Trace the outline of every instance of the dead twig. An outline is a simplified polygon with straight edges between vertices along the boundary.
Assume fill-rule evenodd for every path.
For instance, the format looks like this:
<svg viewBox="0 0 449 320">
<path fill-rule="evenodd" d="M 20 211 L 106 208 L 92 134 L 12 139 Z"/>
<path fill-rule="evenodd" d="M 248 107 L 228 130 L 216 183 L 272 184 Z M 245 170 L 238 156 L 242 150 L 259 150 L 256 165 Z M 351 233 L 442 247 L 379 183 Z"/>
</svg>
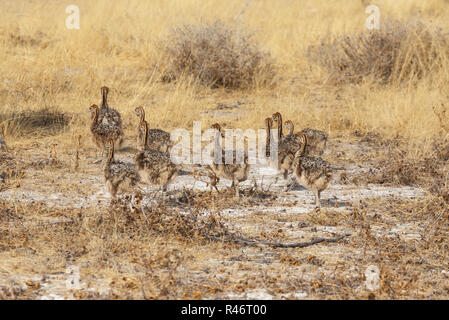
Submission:
<svg viewBox="0 0 449 320">
<path fill-rule="evenodd" d="M 79 161 L 80 159 L 79 154 L 81 147 L 81 140 L 82 136 L 80 135 L 78 135 L 77 140 L 77 145 L 75 154 L 74 169 L 76 171 L 78 170 L 79 166 Z"/>
<path fill-rule="evenodd" d="M 192 175 L 195 180 L 200 181 L 206 183 L 207 186 L 210 187 L 211 191 L 213 186 L 219 194 L 220 192 L 217 187 L 217 184 L 219 180 L 215 173 L 210 166 L 205 167 L 208 169 L 208 175 L 209 181 L 204 180 L 200 174 L 197 170 L 198 169 L 194 169 L 193 174 L 194 175 Z"/>
<path fill-rule="evenodd" d="M 341 240 L 346 237 L 351 235 L 350 233 L 346 233 L 342 235 L 332 238 L 319 238 L 306 242 L 301 242 L 288 244 L 284 243 L 276 242 L 272 242 L 261 240 L 257 240 L 247 239 L 240 236 L 234 233 L 228 231 L 224 231 L 221 235 L 217 235 L 201 234 L 206 238 L 228 242 L 232 242 L 252 246 L 257 246 L 261 244 L 278 248 L 302 248 L 314 245 L 319 243 L 326 242 L 332 243 Z"/>
</svg>

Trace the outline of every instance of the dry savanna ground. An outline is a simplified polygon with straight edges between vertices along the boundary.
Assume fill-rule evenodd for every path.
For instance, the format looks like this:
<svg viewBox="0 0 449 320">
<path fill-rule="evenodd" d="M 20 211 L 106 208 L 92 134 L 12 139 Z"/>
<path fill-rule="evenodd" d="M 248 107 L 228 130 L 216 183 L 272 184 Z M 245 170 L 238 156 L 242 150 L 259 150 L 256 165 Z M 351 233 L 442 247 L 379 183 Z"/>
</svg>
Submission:
<svg viewBox="0 0 449 320">
<path fill-rule="evenodd" d="M 449 191 L 448 187 L 449 131 L 449 0 L 308 1 L 271 0 L 71 1 L 3 0 L 0 4 L 0 120 L 7 147 L 0 152 L 0 299 L 10 299 L 447 299 L 449 295 Z M 113 203 L 105 188 L 102 164 L 95 161 L 99 155 L 90 139 L 88 106 L 101 103 L 100 86 L 111 88 L 109 105 L 122 113 L 127 147 L 117 153 L 117 158 L 132 161 L 135 150 L 137 118 L 132 111 L 141 104 L 146 110 L 150 126 L 170 131 L 179 128 L 192 129 L 193 121 L 201 121 L 203 129 L 217 121 L 226 128 L 262 128 L 264 118 L 277 111 L 294 122 L 297 130 L 309 127 L 329 132 L 329 147 L 322 157 L 340 169 L 322 196 L 322 210 L 315 212 L 313 194 L 297 184 L 286 191 L 269 168 L 253 167 L 248 181 L 241 185 L 241 201 L 233 201 L 229 181 L 221 180 L 218 192 L 208 192 L 207 179 L 199 168 L 186 166 L 184 174 L 178 177 L 165 194 L 156 193 L 143 184 L 135 201 L 125 196 Z M 368 31 L 365 26 L 367 4 L 377 5 L 380 10 L 380 30 Z M 74 4 L 80 8 L 80 30 L 66 29 L 67 4 Z M 370 265 L 379 268 L 379 286 L 372 291 L 367 289 L 365 272 Z M 79 287 L 66 282 L 76 277 L 79 270 Z"/>
</svg>

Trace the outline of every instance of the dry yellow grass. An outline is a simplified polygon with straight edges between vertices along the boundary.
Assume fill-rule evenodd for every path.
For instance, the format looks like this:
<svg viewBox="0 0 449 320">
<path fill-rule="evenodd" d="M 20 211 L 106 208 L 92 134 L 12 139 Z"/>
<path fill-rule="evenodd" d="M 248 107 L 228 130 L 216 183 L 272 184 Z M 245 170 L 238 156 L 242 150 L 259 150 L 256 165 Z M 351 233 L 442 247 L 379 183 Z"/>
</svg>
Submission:
<svg viewBox="0 0 449 320">
<path fill-rule="evenodd" d="M 438 121 L 431 107 L 448 101 L 449 63 L 430 79 L 424 78 L 415 85 L 402 84 L 382 86 L 369 83 L 352 86 L 336 87 L 326 83 L 326 73 L 318 67 L 309 68 L 306 52 L 308 47 L 317 43 L 323 37 L 362 32 L 366 17 L 364 1 L 276 1 L 208 1 L 189 0 L 185 1 L 101 1 L 75 1 L 80 8 L 81 30 L 68 30 L 65 26 L 67 3 L 31 1 L 3 1 L 0 28 L 0 70 L 2 77 L 0 92 L 3 114 L 25 110 L 39 110 L 46 108 L 63 113 L 75 113 L 78 120 L 68 129 L 71 133 L 81 131 L 87 133 L 87 107 L 100 100 L 99 88 L 105 84 L 112 89 L 110 96 L 111 105 L 122 112 L 128 129 L 135 119 L 131 112 L 138 104 L 146 107 L 152 124 L 168 130 L 178 127 L 190 128 L 194 120 L 203 120 L 209 125 L 212 121 L 200 111 L 216 107 L 217 103 L 244 100 L 247 104 L 244 117 L 236 121 L 228 121 L 228 125 L 234 127 L 261 127 L 265 116 L 279 110 L 296 122 L 298 126 L 311 126 L 329 131 L 333 134 L 348 133 L 356 130 L 375 131 L 390 137 L 400 135 L 419 143 L 439 133 Z M 212 22 L 218 19 L 230 24 L 237 24 L 252 31 L 261 48 L 271 53 L 278 70 L 275 86 L 233 91 L 207 89 L 188 77 L 167 85 L 160 81 L 164 65 L 164 58 L 160 45 L 172 28 L 184 23 Z M 433 26 L 448 30 L 449 3 L 443 0 L 421 1 L 374 1 L 380 7 L 381 19 L 388 17 L 405 20 L 418 19 Z M 14 134 L 14 138 L 21 138 L 21 134 Z"/>
<path fill-rule="evenodd" d="M 429 142 L 442 137 L 448 122 L 433 113 L 433 107 L 449 106 L 449 59 L 443 60 L 441 69 L 416 81 L 381 84 L 369 80 L 356 84 L 336 84 L 329 81 L 328 70 L 308 62 L 307 49 L 324 38 L 358 34 L 364 30 L 367 0 L 278 1 L 210 0 L 126 0 L 72 1 L 80 8 L 81 30 L 67 30 L 65 24 L 67 3 L 59 1 L 5 0 L 0 2 L 0 122 L 4 124 L 9 153 L 1 154 L 0 165 L 7 167 L 2 188 L 7 198 L 1 200 L 0 273 L 15 283 L 0 284 L 0 298 L 37 298 L 45 293 L 31 282 L 26 292 L 20 289 L 21 278 L 16 275 L 45 277 L 49 274 L 63 275 L 68 264 L 80 264 L 83 279 L 97 289 L 103 284 L 113 290 L 105 294 L 83 290 L 75 293 L 75 298 L 229 298 L 228 292 L 245 293 L 249 289 L 264 288 L 276 298 L 294 298 L 293 291 L 308 292 L 308 298 L 368 298 L 368 293 L 363 288 L 363 272 L 367 264 L 378 264 L 382 269 L 382 289 L 375 293 L 377 298 L 447 298 L 449 290 L 447 271 L 448 251 L 445 239 L 448 215 L 445 146 L 432 152 Z M 144 106 L 151 125 L 170 131 L 176 128 L 192 128 L 193 121 L 202 120 L 204 128 L 218 121 L 229 127 L 262 128 L 264 118 L 277 111 L 295 122 L 296 128 L 311 127 L 328 131 L 336 151 L 328 156 L 334 165 L 363 165 L 367 172 L 355 170 L 341 177 L 338 186 L 349 186 L 355 195 L 361 183 L 395 183 L 409 180 L 426 190 L 432 190 L 431 180 L 442 189 L 423 199 L 376 198 L 360 200 L 343 213 L 332 207 L 318 214 L 279 213 L 287 207 L 304 208 L 302 203 L 284 201 L 277 191 L 267 193 L 265 197 L 246 191 L 243 203 L 235 205 L 226 194 L 215 196 L 213 210 L 250 208 L 258 202 L 271 207 L 271 212 L 253 212 L 242 218 L 224 217 L 223 221 L 250 236 L 288 242 L 303 234 L 307 240 L 316 236 L 327 236 L 330 225 L 336 233 L 349 229 L 354 235 L 346 242 L 303 249 L 245 248 L 247 257 L 242 258 L 242 246 L 155 231 L 144 226 L 142 216 L 112 210 L 105 201 L 95 198 L 103 183 L 102 166 L 91 163 L 94 152 L 90 140 L 88 107 L 101 100 L 100 89 L 103 85 L 110 87 L 110 106 L 121 111 L 128 141 L 135 141 L 137 118 L 132 112 L 137 105 Z M 168 84 L 161 81 L 166 60 L 162 46 L 171 29 L 184 23 L 198 24 L 218 20 L 252 31 L 261 49 L 270 52 L 277 70 L 272 85 L 259 85 L 246 89 L 209 89 L 188 75 Z M 431 32 L 436 28 L 449 31 L 449 0 L 383 0 L 373 2 L 381 9 L 381 19 L 418 20 L 426 24 Z M 218 104 L 232 104 L 243 101 L 242 109 L 233 110 L 240 117 L 215 119 Z M 387 164 L 378 179 L 370 170 L 382 163 Z M 406 232 L 393 233 L 395 227 L 411 228 Z M 393 140 L 399 135 L 403 143 L 399 149 Z M 402 151 L 419 161 L 405 159 Z M 423 170 L 432 161 L 436 167 Z M 57 220 L 68 217 L 70 222 Z"/>
</svg>

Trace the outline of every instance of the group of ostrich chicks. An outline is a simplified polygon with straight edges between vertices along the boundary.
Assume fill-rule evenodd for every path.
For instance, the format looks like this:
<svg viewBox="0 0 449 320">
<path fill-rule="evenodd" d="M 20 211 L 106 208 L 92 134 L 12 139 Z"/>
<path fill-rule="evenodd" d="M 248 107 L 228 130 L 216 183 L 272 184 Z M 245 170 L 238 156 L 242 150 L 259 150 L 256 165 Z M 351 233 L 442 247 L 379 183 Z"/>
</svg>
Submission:
<svg viewBox="0 0 449 320">
<path fill-rule="evenodd" d="M 109 91 L 108 87 L 101 87 L 102 102 L 100 107 L 93 105 L 89 108 L 91 115 L 91 130 L 93 142 L 103 151 L 108 151 L 104 172 L 106 186 L 113 199 L 117 194 L 132 191 L 140 181 L 160 188 L 164 191 L 171 182 L 178 176 L 180 168 L 171 161 L 169 153 L 173 145 L 169 133 L 159 129 L 150 129 L 146 120 L 143 107 L 137 107 L 134 111 L 139 118 L 137 146 L 138 151 L 134 158 L 134 163 L 114 160 L 114 150 L 122 145 L 123 139 L 122 120 L 119 112 L 108 106 L 107 97 Z M 292 172 L 299 184 L 314 192 L 316 207 L 320 209 L 320 194 L 327 186 L 331 178 L 333 169 L 329 163 L 319 157 L 325 150 L 328 138 L 327 132 L 307 128 L 294 134 L 294 124 L 289 120 L 283 124 L 289 132 L 284 136 L 282 118 L 281 113 L 277 112 L 270 117 L 265 119 L 265 128 L 267 133 L 266 148 L 266 155 L 270 160 L 276 157 L 270 157 L 271 130 L 274 122 L 277 128 L 278 152 L 277 163 L 270 163 L 278 168 L 286 180 Z M 248 179 L 250 167 L 247 152 L 243 151 L 243 163 L 236 163 L 238 151 L 233 151 L 233 163 L 225 163 L 225 156 L 227 151 L 221 149 L 220 140 L 223 135 L 221 126 L 216 122 L 211 128 L 216 129 L 215 142 L 215 149 L 210 151 L 214 158 L 211 165 L 205 167 L 212 173 L 210 187 L 215 187 L 221 178 L 230 179 L 235 192 L 235 197 L 239 200 L 239 183 Z M 222 150 L 222 155 L 213 154 L 215 150 Z"/>
</svg>

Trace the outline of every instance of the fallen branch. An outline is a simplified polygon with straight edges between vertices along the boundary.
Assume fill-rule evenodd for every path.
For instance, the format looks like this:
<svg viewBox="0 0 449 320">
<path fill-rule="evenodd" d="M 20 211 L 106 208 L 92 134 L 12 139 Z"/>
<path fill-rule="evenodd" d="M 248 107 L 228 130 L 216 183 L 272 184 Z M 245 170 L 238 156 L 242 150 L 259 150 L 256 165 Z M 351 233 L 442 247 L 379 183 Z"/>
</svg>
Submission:
<svg viewBox="0 0 449 320">
<path fill-rule="evenodd" d="M 253 240 L 244 238 L 228 231 L 224 231 L 222 235 L 217 235 L 201 234 L 206 238 L 228 242 L 232 242 L 252 246 L 263 245 L 270 246 L 278 248 L 302 248 L 314 245 L 323 242 L 336 242 L 342 239 L 351 235 L 350 233 L 346 233 L 342 235 L 332 238 L 319 238 L 306 242 L 301 242 L 288 244 L 284 243 L 276 242 L 272 242 L 261 240 Z"/>
</svg>

